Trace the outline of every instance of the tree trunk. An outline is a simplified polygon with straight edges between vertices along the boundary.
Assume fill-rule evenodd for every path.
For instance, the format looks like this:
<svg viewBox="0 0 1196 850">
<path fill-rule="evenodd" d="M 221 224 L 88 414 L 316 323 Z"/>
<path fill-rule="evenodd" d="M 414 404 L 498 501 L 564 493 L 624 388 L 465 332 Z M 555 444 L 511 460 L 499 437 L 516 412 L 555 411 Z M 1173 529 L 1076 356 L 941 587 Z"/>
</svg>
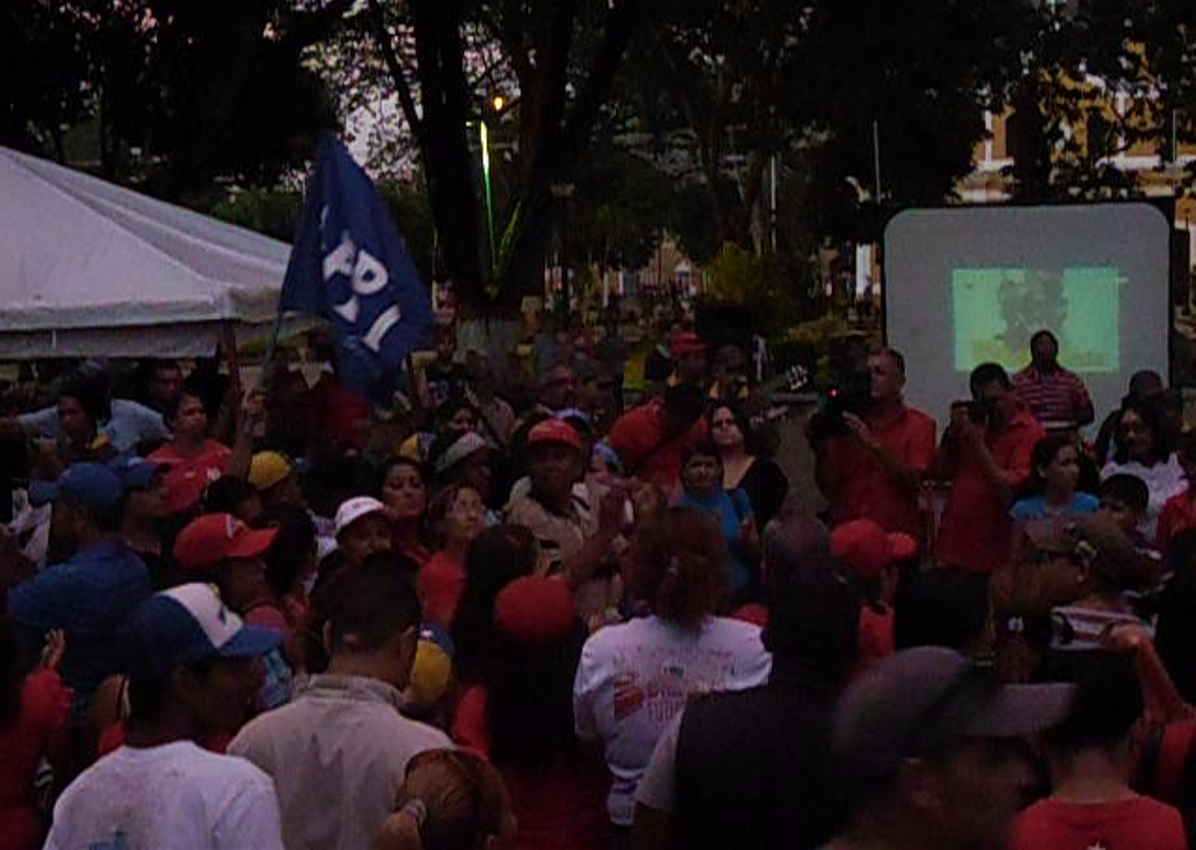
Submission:
<svg viewBox="0 0 1196 850">
<path fill-rule="evenodd" d="M 410 4 L 416 38 L 419 83 L 422 94 L 422 116 L 421 149 L 432 209 L 445 266 L 460 297 L 467 303 L 479 304 L 485 297 L 479 207 L 472 156 L 469 147 L 467 122 L 475 113 L 464 69 L 464 46 L 461 34 L 463 14 L 459 0 L 416 0 Z"/>
</svg>

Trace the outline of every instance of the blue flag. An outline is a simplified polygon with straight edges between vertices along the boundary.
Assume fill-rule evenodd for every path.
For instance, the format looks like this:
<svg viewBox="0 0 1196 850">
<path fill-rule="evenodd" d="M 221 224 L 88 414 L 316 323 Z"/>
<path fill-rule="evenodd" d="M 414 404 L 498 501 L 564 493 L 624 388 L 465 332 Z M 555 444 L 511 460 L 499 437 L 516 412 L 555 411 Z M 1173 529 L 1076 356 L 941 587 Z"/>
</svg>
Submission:
<svg viewBox="0 0 1196 850">
<path fill-rule="evenodd" d="M 341 382 L 368 397 L 383 400 L 395 386 L 401 362 L 410 352 L 430 342 L 434 321 L 429 291 L 416 270 L 402 238 L 373 183 L 340 142 L 326 133 L 319 144 L 313 178 L 309 187 L 280 296 L 279 309 L 320 316 L 330 320 L 337 344 L 337 369 Z"/>
</svg>

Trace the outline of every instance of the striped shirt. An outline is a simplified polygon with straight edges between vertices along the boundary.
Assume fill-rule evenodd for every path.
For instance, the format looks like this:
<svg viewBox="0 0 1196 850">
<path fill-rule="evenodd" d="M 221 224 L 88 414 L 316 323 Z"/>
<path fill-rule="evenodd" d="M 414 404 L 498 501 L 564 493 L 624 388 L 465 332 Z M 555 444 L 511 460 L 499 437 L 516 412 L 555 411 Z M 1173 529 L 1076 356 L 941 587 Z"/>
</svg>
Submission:
<svg viewBox="0 0 1196 850">
<path fill-rule="evenodd" d="M 1098 609 L 1076 605 L 1055 608 L 1052 612 L 1052 631 L 1051 650 L 1067 652 L 1101 650 L 1102 640 L 1108 631 L 1117 626 L 1132 625 L 1146 629 L 1153 639 L 1154 630 L 1150 624 L 1130 612 Z"/>
<path fill-rule="evenodd" d="M 1050 373 L 1040 372 L 1033 364 L 1013 376 L 1013 383 L 1016 394 L 1040 422 L 1050 427 L 1056 423 L 1077 424 L 1081 413 L 1091 414 L 1092 403 L 1087 389 L 1081 379 L 1074 373 L 1060 367 Z"/>
</svg>

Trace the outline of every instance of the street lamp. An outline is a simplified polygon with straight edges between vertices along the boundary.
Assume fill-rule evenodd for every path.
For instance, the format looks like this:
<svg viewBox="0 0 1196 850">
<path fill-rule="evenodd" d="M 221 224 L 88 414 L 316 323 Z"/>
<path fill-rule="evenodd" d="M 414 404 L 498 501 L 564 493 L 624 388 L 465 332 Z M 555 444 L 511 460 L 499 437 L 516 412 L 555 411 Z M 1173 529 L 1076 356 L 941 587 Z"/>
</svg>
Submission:
<svg viewBox="0 0 1196 850">
<path fill-rule="evenodd" d="M 491 96 L 489 103 L 483 102 L 479 124 L 479 130 L 486 209 L 487 226 L 492 272 L 497 273 L 498 261 L 496 249 L 490 158 L 489 130 L 487 122 L 488 114 L 493 116 L 496 123 L 501 119 L 502 112 L 507 105 L 505 97 L 500 91 Z"/>
<path fill-rule="evenodd" d="M 491 182 L 490 165 L 489 136 L 485 116 L 479 122 L 486 209 L 490 253 L 492 272 L 497 272 L 497 259 L 495 247 L 494 221 Z"/>
</svg>

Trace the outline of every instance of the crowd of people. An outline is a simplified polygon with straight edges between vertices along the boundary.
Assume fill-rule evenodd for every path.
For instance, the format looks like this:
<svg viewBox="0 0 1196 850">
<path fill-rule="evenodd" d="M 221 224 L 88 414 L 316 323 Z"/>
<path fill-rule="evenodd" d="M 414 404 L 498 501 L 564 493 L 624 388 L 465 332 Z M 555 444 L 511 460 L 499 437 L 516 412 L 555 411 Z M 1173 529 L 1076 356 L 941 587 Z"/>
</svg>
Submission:
<svg viewBox="0 0 1196 850">
<path fill-rule="evenodd" d="M 405 375 L 405 394 L 384 410 L 343 385 L 330 367 L 313 382 L 281 356 L 251 392 L 215 361 L 28 365 L 4 397 L 2 479 L 12 498 L 0 540 L 0 845 L 16 850 L 92 848 L 662 850 L 673 848 L 1175 850 L 1196 845 L 1196 488 L 1196 436 L 1185 433 L 1181 400 L 1153 372 L 1135 374 L 1122 403 L 1086 441 L 1097 414 L 1081 379 L 1058 363 L 1059 343 L 1048 330 L 1036 334 L 1022 372 L 984 363 L 943 423 L 903 402 L 907 363 L 893 348 L 861 348 L 808 419 L 805 435 L 826 506 L 807 504 L 773 457 L 782 438 L 758 365 L 735 341 L 715 345 L 678 320 L 647 355 L 643 397 L 624 395 L 628 350 L 616 321 L 597 342 L 567 333 L 545 336 L 530 363 L 461 350 L 452 321 L 437 325 L 435 353 Z"/>
</svg>

